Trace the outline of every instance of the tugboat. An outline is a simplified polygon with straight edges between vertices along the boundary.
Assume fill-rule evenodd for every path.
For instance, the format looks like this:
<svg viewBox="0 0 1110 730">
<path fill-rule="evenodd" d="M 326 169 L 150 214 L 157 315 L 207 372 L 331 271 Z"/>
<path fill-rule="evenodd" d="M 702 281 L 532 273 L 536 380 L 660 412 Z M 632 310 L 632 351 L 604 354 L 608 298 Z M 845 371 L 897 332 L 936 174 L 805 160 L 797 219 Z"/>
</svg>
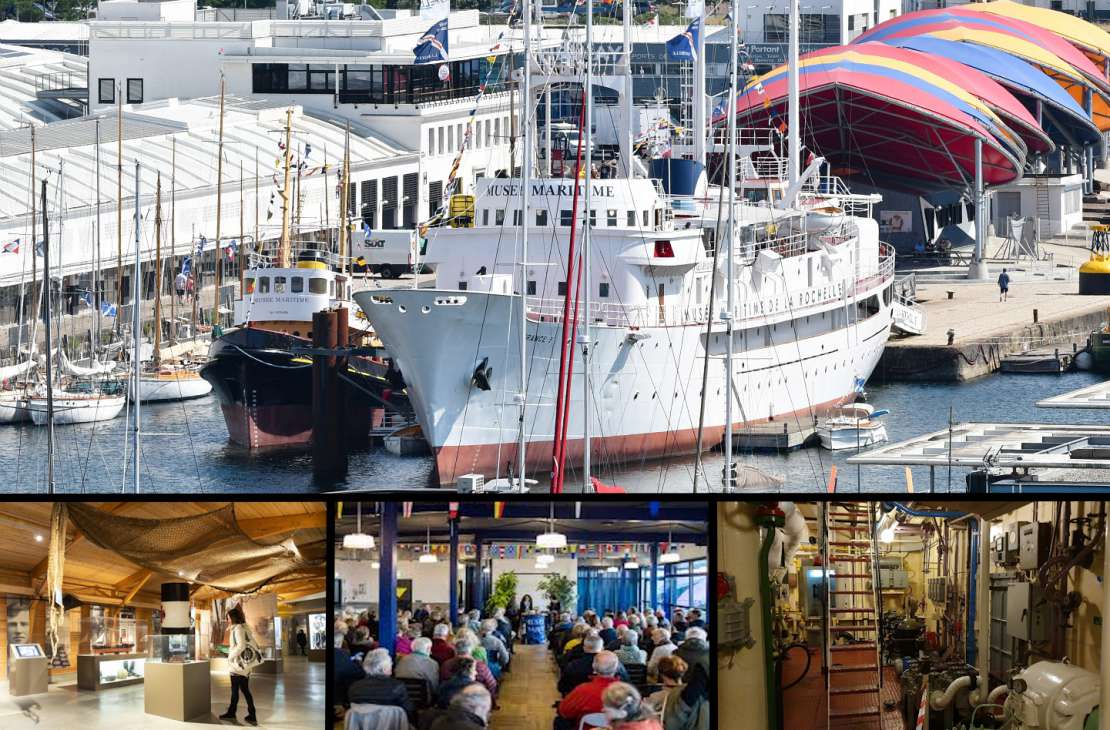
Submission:
<svg viewBox="0 0 1110 730">
<path fill-rule="evenodd" d="M 312 316 L 318 311 L 345 305 L 348 312 L 349 341 L 352 346 L 371 346 L 373 331 L 356 307 L 348 303 L 348 278 L 327 265 L 327 253 L 315 250 L 301 251 L 295 267 L 249 268 L 244 274 L 243 292 L 234 307 L 234 321 L 239 324 L 223 332 L 211 345 L 201 376 L 211 384 L 220 402 L 231 441 L 249 448 L 308 445 L 312 438 L 312 359 L 295 350 L 312 346 Z M 384 364 L 365 358 L 350 358 L 347 377 L 355 383 L 355 396 L 347 405 L 348 433 L 368 432 L 374 420 L 381 421 L 385 407 L 398 401 L 401 384 L 399 374 Z"/>
<path fill-rule="evenodd" d="M 373 344 L 371 325 L 350 301 L 349 280 L 343 270 L 349 227 L 345 220 L 340 227 L 339 256 L 315 249 L 302 250 L 292 265 L 289 195 L 282 194 L 282 228 L 275 265 L 265 262 L 243 271 L 239 299 L 234 303 L 233 326 L 225 331 L 215 330 L 208 361 L 201 370 L 201 376 L 210 383 L 220 403 L 231 441 L 251 449 L 309 445 L 312 437 L 312 360 L 302 352 L 312 344 L 313 314 L 332 308 L 347 308 L 348 344 L 357 347 Z M 350 357 L 346 375 L 350 396 L 346 401 L 344 431 L 351 435 L 351 446 L 359 446 L 372 427 L 383 419 L 385 409 L 403 406 L 401 375 L 385 364 L 368 358 Z M 290 120 L 287 112 L 283 190 L 290 190 Z M 348 181 L 344 173 L 344 200 Z"/>
</svg>

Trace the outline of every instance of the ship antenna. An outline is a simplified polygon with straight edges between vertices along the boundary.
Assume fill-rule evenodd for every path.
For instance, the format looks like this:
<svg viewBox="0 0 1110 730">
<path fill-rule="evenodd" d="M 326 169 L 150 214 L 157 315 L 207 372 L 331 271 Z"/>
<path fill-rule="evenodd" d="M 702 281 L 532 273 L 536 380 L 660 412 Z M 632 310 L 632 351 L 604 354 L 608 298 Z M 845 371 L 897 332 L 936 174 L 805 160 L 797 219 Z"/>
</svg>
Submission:
<svg viewBox="0 0 1110 730">
<path fill-rule="evenodd" d="M 525 492 L 526 457 L 526 418 L 528 385 L 527 336 L 527 296 L 530 188 L 531 184 L 532 141 L 530 114 L 531 108 L 531 36 L 532 0 L 522 0 L 523 49 L 522 100 L 520 111 L 522 139 L 521 194 L 521 251 L 519 287 L 520 295 L 519 389 L 519 425 L 517 467 L 517 489 Z"/>
<path fill-rule="evenodd" d="M 282 203 L 282 225 L 278 261 L 278 268 L 288 268 L 290 264 L 290 225 L 289 194 L 291 163 L 291 130 L 293 109 L 286 109 L 285 135 L 285 143 L 283 153 L 283 167 L 284 181 L 281 193 Z"/>
<path fill-rule="evenodd" d="M 582 348 L 583 366 L 583 493 L 589 493 L 591 489 L 591 440 L 590 417 L 591 388 L 590 381 L 590 331 L 592 282 L 591 277 L 591 246 L 592 232 L 590 223 L 592 208 L 591 192 L 592 179 L 593 67 L 593 47 L 592 43 L 593 21 L 593 0 L 587 0 L 586 44 L 585 93 L 584 133 L 585 163 L 583 167 L 585 178 L 583 241 L 583 265 L 582 270 L 585 293 L 583 308 L 583 328 L 578 339 Z M 582 184 L 577 179 L 575 184 Z"/>
</svg>

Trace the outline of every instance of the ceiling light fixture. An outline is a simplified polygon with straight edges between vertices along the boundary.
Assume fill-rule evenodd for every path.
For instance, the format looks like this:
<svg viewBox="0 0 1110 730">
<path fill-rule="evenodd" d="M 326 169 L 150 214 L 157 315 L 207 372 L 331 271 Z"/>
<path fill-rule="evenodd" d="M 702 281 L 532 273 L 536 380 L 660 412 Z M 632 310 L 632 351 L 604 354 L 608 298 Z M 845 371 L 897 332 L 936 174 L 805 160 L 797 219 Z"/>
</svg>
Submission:
<svg viewBox="0 0 1110 730">
<path fill-rule="evenodd" d="M 362 533 L 361 526 L 361 501 L 357 505 L 357 525 L 355 533 L 345 535 L 343 541 L 343 548 L 350 550 L 367 550 L 375 548 L 375 538 L 371 535 Z"/>
<path fill-rule="evenodd" d="M 671 564 L 679 562 L 681 558 L 680 554 L 675 549 L 673 542 L 673 532 L 669 530 L 668 535 L 668 550 L 659 557 L 659 564 Z"/>
<path fill-rule="evenodd" d="M 427 564 L 436 563 L 438 562 L 436 555 L 431 552 L 430 545 L 430 527 L 428 527 L 426 533 L 426 541 L 425 552 L 420 555 L 418 562 Z"/>
<path fill-rule="evenodd" d="M 548 532 L 538 535 L 536 539 L 536 545 L 541 548 L 550 549 L 561 549 L 567 547 L 567 540 L 566 535 L 555 531 L 554 520 L 554 503 L 550 504 L 550 515 Z"/>
</svg>

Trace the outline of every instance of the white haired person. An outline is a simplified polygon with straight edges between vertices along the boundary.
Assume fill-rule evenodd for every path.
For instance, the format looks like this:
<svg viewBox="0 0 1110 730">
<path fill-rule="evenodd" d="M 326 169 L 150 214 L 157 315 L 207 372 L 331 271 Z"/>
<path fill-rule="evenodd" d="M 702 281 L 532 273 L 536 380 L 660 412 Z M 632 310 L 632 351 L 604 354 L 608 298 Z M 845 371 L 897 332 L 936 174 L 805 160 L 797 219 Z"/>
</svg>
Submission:
<svg viewBox="0 0 1110 730">
<path fill-rule="evenodd" d="M 475 683 L 465 686 L 453 696 L 446 711 L 439 712 L 427 725 L 427 730 L 484 730 L 487 726 L 493 703 L 489 692 L 480 684 Z"/>
<path fill-rule="evenodd" d="M 639 636 L 637 632 L 631 629 L 625 629 L 621 635 L 620 644 L 619 648 L 615 652 L 623 665 L 646 665 L 647 659 L 647 653 L 638 646 L 639 640 Z"/>
<path fill-rule="evenodd" d="M 686 630 L 684 641 L 674 650 L 673 654 L 682 658 L 689 666 L 691 670 L 696 666 L 701 666 L 708 676 L 710 666 L 709 661 L 709 646 L 705 629 L 698 627 L 691 627 Z M 686 677 L 689 681 L 689 670 Z"/>
<path fill-rule="evenodd" d="M 497 632 L 497 621 L 493 619 L 486 619 L 480 623 L 480 644 L 485 649 L 487 662 L 496 679 L 499 678 L 503 670 L 509 665 L 510 655 L 507 647 Z"/>
<path fill-rule="evenodd" d="M 632 685 L 621 682 L 617 682 L 607 687 L 602 695 L 602 711 L 609 720 L 609 730 L 663 730 L 663 726 L 648 704 L 643 701 L 639 692 Z"/>
<path fill-rule="evenodd" d="M 393 665 L 392 659 L 387 649 L 379 648 L 368 653 L 362 663 L 366 677 L 351 684 L 348 690 L 348 698 L 351 704 L 369 704 L 383 706 L 394 706 L 402 708 L 411 719 L 414 713 L 414 709 L 408 696 L 404 683 L 392 677 Z"/>
<path fill-rule="evenodd" d="M 669 630 L 664 628 L 656 628 L 652 635 L 654 646 L 648 662 L 648 674 L 649 678 L 654 679 L 656 675 L 658 665 L 663 657 L 672 655 L 678 647 L 671 641 L 671 634 Z"/>
<path fill-rule="evenodd" d="M 438 687 L 440 676 L 440 668 L 438 663 L 430 656 L 432 641 L 425 637 L 419 637 L 411 641 L 411 650 L 409 654 L 399 656 L 395 664 L 394 676 L 400 679 L 422 679 L 426 681 L 433 695 Z"/>
</svg>

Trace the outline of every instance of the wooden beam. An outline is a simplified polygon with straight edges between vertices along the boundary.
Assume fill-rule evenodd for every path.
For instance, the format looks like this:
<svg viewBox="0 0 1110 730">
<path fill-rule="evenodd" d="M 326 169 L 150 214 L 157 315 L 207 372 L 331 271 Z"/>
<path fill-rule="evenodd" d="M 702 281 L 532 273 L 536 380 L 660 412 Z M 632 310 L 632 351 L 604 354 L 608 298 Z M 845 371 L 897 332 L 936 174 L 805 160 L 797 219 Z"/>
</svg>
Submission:
<svg viewBox="0 0 1110 730">
<path fill-rule="evenodd" d="M 145 576 L 140 579 L 139 581 L 123 600 L 123 604 L 125 605 L 129 604 L 140 590 L 149 580 L 153 574 L 152 571 L 146 571 Z"/>
<path fill-rule="evenodd" d="M 44 587 L 46 573 L 49 559 L 49 555 L 33 568 L 30 574 L 32 583 L 42 580 L 43 582 L 36 586 L 36 594 L 41 594 Z M 109 514 L 114 514 L 122 511 L 129 506 L 138 503 L 132 502 L 119 502 L 117 503 L 107 503 L 103 506 L 98 505 L 97 508 Z M 72 540 L 68 540 L 65 549 L 66 553 L 75 546 L 84 542 L 86 538 L 77 528 L 71 525 L 67 525 L 67 531 L 72 530 L 74 536 Z"/>
<path fill-rule="evenodd" d="M 131 585 L 137 581 L 142 581 L 143 584 L 149 579 L 151 571 L 144 569 L 140 569 L 121 580 L 115 583 L 114 587 L 118 589 L 123 589 Z"/>
<path fill-rule="evenodd" d="M 239 527 L 250 537 L 257 540 L 276 535 L 293 532 L 300 529 L 326 529 L 326 512 L 318 512 L 316 513 L 302 514 L 276 517 L 254 518 L 242 519 L 238 521 Z"/>
</svg>

